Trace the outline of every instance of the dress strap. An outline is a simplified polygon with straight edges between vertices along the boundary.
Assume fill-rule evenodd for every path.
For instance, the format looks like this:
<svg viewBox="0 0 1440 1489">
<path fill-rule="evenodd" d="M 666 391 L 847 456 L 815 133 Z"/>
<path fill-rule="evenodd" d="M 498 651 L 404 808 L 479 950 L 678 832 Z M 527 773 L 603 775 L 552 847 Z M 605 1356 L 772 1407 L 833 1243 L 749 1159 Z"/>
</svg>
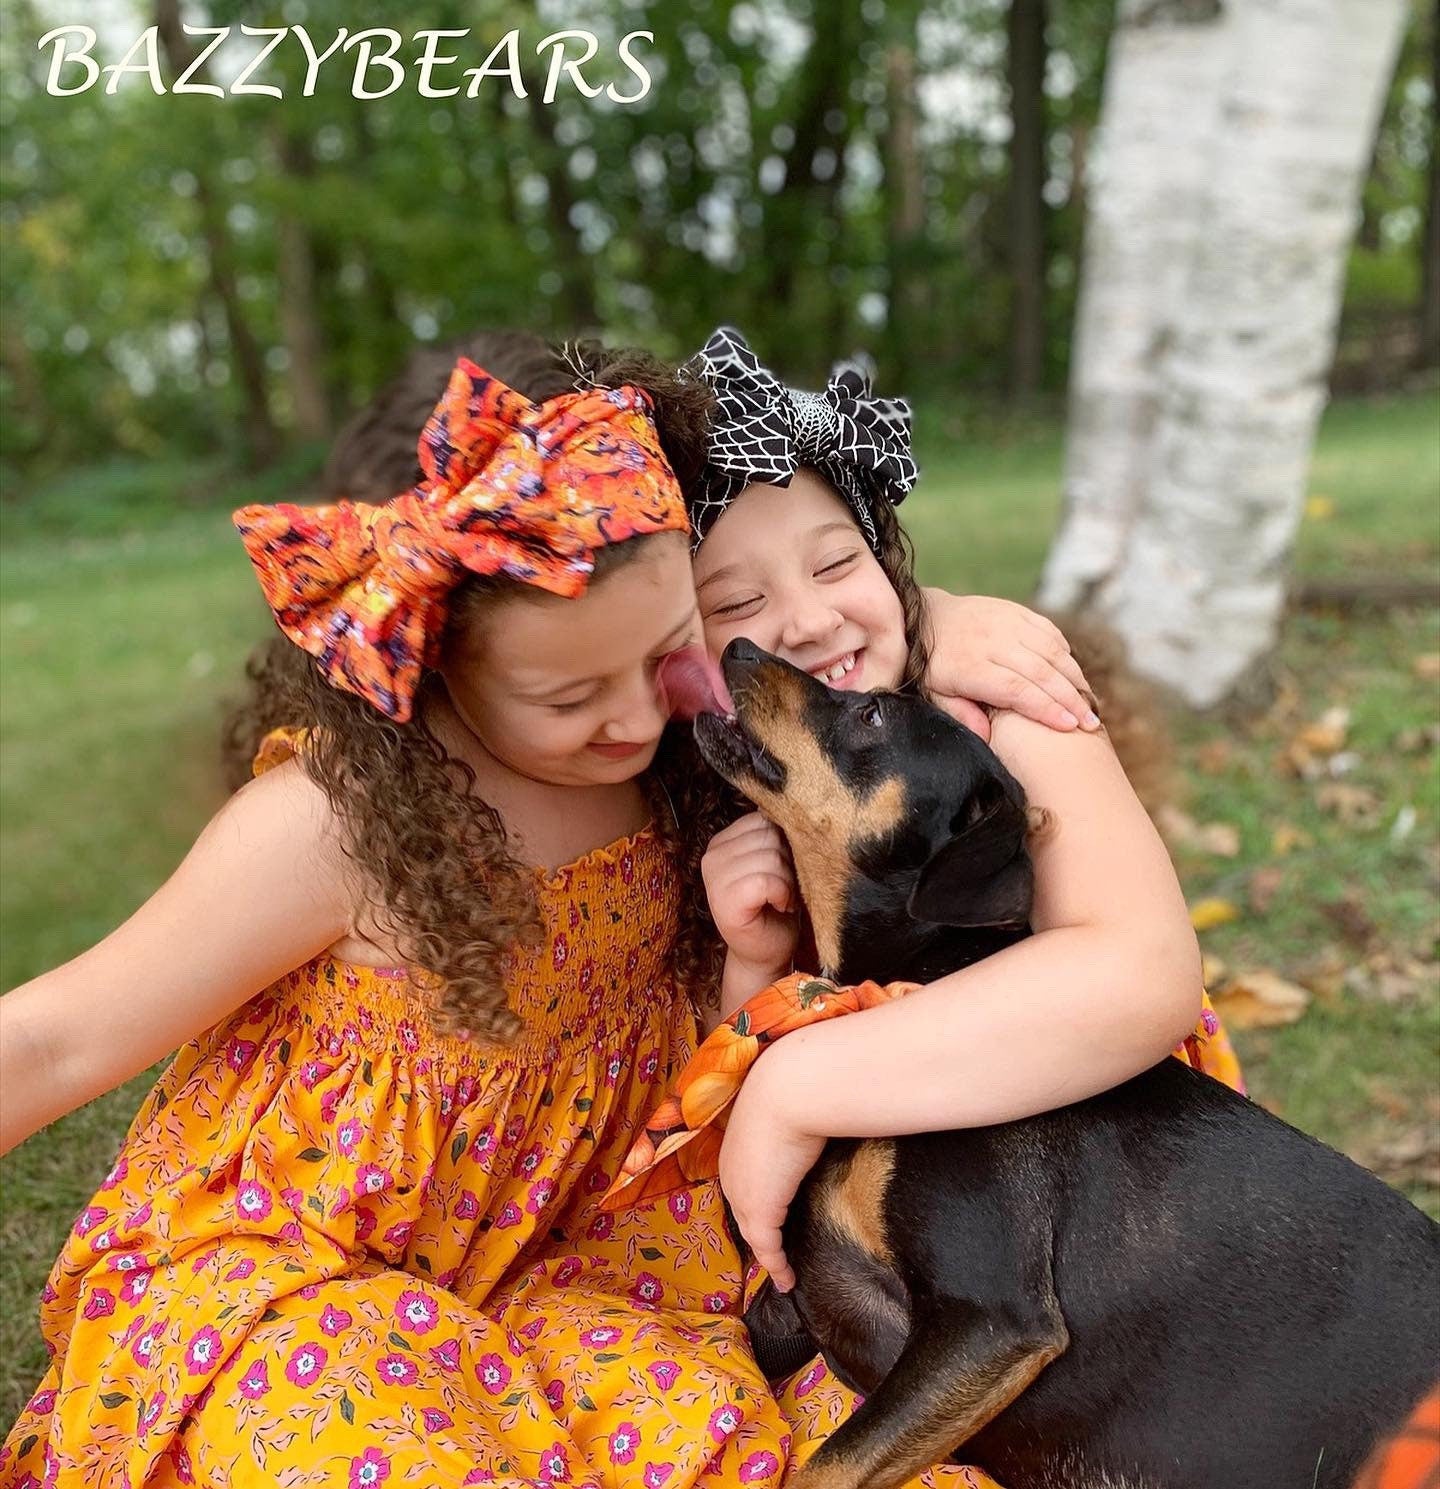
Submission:
<svg viewBox="0 0 1440 1489">
<path fill-rule="evenodd" d="M 304 748 L 310 732 L 308 728 L 296 727 L 283 727 L 270 730 L 260 742 L 252 764 L 252 775 L 257 777 L 297 756 Z"/>
</svg>

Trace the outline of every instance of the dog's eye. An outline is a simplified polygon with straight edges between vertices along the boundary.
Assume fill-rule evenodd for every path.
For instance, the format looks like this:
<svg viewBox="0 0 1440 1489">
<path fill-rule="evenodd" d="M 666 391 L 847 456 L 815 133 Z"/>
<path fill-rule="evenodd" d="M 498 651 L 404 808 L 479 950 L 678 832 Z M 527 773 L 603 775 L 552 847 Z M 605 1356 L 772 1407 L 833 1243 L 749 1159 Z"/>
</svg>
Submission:
<svg viewBox="0 0 1440 1489">
<path fill-rule="evenodd" d="M 875 728 L 882 727 L 884 721 L 882 709 L 877 701 L 871 701 L 864 709 L 861 715 L 861 719 L 867 726 Z"/>
</svg>

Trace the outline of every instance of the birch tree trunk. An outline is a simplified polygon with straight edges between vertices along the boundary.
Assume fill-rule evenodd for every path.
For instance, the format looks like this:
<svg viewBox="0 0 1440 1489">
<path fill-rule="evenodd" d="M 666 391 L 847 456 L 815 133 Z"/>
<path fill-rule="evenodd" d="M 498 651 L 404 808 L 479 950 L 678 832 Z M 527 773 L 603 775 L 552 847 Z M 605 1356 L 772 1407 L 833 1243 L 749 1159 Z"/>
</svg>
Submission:
<svg viewBox="0 0 1440 1489">
<path fill-rule="evenodd" d="M 1043 600 L 1052 605 L 1067 588 L 1121 633 L 1137 670 L 1170 686 L 1196 707 L 1224 699 L 1274 646 L 1313 440 L 1335 344 L 1346 256 L 1356 228 L 1360 187 L 1401 34 L 1406 0 L 1229 0 L 1222 26 L 1223 76 L 1207 139 L 1194 148 L 1189 250 L 1165 281 L 1130 427 L 1108 425 L 1127 450 L 1107 468 L 1125 477 L 1124 498 L 1109 496 L 1104 523 L 1069 513 L 1047 571 Z M 1161 211 L 1139 183 L 1138 220 Z M 1083 418 L 1076 424 L 1081 451 L 1090 433 Z M 1102 376 L 1081 366 L 1076 386 Z M 1093 481 L 1095 463 L 1081 469 Z"/>
<path fill-rule="evenodd" d="M 1231 18 L 1218 0 L 1120 0 L 1108 56 L 1101 121 L 1086 163 L 1089 181 L 1082 273 L 1072 356 L 1062 521 L 1041 581 L 1038 602 L 1047 611 L 1074 611 L 1089 604 L 1094 587 L 1116 567 L 1144 493 L 1169 313 L 1178 298 L 1200 224 L 1199 203 L 1206 161 L 1203 147 L 1218 115 Z"/>
</svg>

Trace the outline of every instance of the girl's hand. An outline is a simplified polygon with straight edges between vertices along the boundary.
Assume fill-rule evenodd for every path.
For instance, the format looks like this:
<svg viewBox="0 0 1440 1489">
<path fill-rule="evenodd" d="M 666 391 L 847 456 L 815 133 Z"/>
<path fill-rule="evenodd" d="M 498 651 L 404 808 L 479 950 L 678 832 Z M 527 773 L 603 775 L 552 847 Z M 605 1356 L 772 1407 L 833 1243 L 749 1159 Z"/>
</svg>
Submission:
<svg viewBox="0 0 1440 1489">
<path fill-rule="evenodd" d="M 720 1152 L 719 1171 L 720 1183 L 742 1236 L 779 1291 L 788 1292 L 795 1284 L 794 1274 L 783 1251 L 782 1228 L 791 1200 L 823 1149 L 825 1140 L 799 1129 L 790 1118 L 780 1097 L 782 1045 L 766 1051 L 747 1075 L 734 1102 Z"/>
<path fill-rule="evenodd" d="M 982 738 L 989 738 L 989 720 L 977 703 L 1012 710 L 1057 730 L 1098 729 L 1101 723 L 1081 691 L 1089 688 L 1064 636 L 1052 622 L 1015 602 L 981 596 L 954 596 L 942 590 L 925 590 L 933 628 L 932 655 L 926 683 L 935 701 Z"/>
<path fill-rule="evenodd" d="M 701 871 L 713 919 L 728 948 L 727 981 L 753 982 L 752 993 L 790 969 L 798 940 L 800 896 L 789 848 L 780 830 L 758 811 L 749 813 L 714 836 L 702 860 Z"/>
</svg>

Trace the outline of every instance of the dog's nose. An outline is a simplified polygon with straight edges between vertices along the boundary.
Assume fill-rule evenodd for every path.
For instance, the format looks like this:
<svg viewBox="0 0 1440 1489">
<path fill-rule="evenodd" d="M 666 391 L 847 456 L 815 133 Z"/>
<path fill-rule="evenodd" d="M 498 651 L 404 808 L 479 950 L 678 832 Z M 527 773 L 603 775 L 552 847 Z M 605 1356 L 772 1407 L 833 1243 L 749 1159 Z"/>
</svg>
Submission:
<svg viewBox="0 0 1440 1489">
<path fill-rule="evenodd" d="M 752 641 L 746 638 L 736 638 L 726 646 L 722 660 L 750 665 L 754 665 L 766 660 L 768 655 Z"/>
</svg>

